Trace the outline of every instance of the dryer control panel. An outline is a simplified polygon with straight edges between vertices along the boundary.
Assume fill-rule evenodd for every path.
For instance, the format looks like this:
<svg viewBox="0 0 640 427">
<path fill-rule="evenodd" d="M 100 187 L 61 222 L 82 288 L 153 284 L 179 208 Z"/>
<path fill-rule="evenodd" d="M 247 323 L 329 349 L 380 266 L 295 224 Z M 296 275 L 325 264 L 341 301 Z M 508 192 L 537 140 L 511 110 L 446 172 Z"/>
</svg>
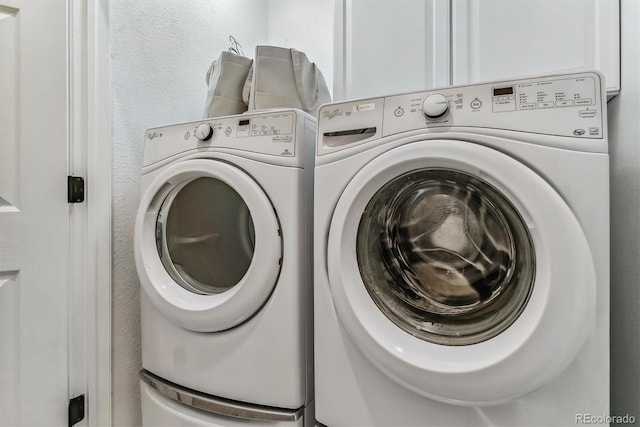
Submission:
<svg viewBox="0 0 640 427">
<path fill-rule="evenodd" d="M 298 115 L 294 110 L 272 110 L 267 113 L 261 112 L 207 119 L 193 122 L 150 129 L 145 133 L 145 166 L 158 161 L 163 160 L 173 155 L 195 149 L 213 147 L 237 150 L 282 157 L 296 157 L 296 138 L 301 126 Z"/>
</svg>

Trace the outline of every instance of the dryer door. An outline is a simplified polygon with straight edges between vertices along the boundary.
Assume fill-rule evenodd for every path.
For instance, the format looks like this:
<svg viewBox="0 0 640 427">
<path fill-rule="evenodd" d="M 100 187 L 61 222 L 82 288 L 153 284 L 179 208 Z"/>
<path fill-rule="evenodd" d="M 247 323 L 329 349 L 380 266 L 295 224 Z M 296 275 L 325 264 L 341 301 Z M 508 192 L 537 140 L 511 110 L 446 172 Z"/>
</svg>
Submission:
<svg viewBox="0 0 640 427">
<path fill-rule="evenodd" d="M 329 280 L 337 313 L 347 332 L 366 357 L 392 379 L 414 391 L 437 400 L 464 405 L 485 405 L 502 403 L 532 391 L 553 379 L 568 366 L 595 325 L 595 269 L 585 235 L 570 208 L 549 184 L 525 165 L 495 150 L 469 142 L 434 140 L 408 144 L 384 153 L 362 168 L 346 187 L 337 204 L 330 227 L 327 255 Z"/>
<path fill-rule="evenodd" d="M 273 207 L 263 190 L 250 176 L 238 168 L 222 161 L 196 159 L 181 162 L 167 168 L 154 179 L 142 197 L 136 221 L 135 238 L 135 251 L 136 265 L 143 289 L 153 303 L 164 315 L 186 329 L 210 332 L 226 330 L 243 322 L 258 311 L 269 297 L 276 283 L 281 264 L 282 248 L 279 224 Z"/>
</svg>

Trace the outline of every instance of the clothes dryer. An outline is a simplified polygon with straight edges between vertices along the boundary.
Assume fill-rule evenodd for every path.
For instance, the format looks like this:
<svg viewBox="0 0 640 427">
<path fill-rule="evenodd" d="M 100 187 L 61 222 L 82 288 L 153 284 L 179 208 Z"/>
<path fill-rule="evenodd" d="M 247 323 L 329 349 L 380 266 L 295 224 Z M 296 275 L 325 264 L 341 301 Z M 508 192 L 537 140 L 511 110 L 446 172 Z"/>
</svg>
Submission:
<svg viewBox="0 0 640 427">
<path fill-rule="evenodd" d="M 327 426 L 515 426 L 573 425 L 585 414 L 607 414 L 609 409 L 609 188 L 606 99 L 601 75 L 593 71 L 472 85 L 323 105 L 319 115 L 315 176 L 315 339 L 316 417 Z"/>
<path fill-rule="evenodd" d="M 146 132 L 141 201 L 135 224 L 135 261 L 141 285 L 143 423 L 156 426 L 166 398 L 176 400 L 175 408 L 188 405 L 215 415 L 218 424 L 221 417 L 297 425 L 313 421 L 313 414 L 307 411 L 312 405 L 312 189 L 315 118 L 297 110 L 273 110 L 266 112 L 217 118 L 151 129 Z"/>
</svg>

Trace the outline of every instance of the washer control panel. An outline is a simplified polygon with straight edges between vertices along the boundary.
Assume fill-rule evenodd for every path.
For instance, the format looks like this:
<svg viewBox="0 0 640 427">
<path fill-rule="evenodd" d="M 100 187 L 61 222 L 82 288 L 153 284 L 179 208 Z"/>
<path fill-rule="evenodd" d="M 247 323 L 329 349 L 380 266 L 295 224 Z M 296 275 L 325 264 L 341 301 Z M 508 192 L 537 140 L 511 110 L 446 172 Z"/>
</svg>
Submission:
<svg viewBox="0 0 640 427">
<path fill-rule="evenodd" d="M 545 80 L 492 88 L 492 108 L 494 112 L 501 112 L 523 110 L 527 111 L 537 109 L 576 107 L 581 106 L 586 107 L 595 105 L 596 94 L 595 93 L 596 85 L 593 77 L 587 77 L 579 79 L 571 79 Z"/>
<path fill-rule="evenodd" d="M 428 118 L 435 119 L 443 116 L 449 111 L 449 107 L 447 98 L 441 94 L 437 93 L 429 95 L 423 100 L 422 107 L 423 114 Z"/>
<path fill-rule="evenodd" d="M 579 138 L 593 138 L 602 139 L 605 131 L 602 110 L 602 84 L 599 73 L 587 72 L 501 82 L 445 88 L 430 91 L 384 97 L 384 107 L 382 136 L 423 128 L 450 127 L 473 127 L 501 129 Z"/>
</svg>

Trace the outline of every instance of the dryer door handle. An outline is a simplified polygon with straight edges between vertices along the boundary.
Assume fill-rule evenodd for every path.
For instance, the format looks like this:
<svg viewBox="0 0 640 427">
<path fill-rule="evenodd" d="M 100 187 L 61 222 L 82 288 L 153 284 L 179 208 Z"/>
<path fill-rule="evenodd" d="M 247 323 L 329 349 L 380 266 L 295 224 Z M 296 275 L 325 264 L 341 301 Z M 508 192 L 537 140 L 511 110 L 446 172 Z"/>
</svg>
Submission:
<svg viewBox="0 0 640 427">
<path fill-rule="evenodd" d="M 176 384 L 172 383 L 160 378 L 145 370 L 141 370 L 140 375 L 141 379 L 154 389 L 164 396 L 182 404 L 205 411 L 219 415 L 237 418 L 264 421 L 297 421 L 302 415 L 305 408 L 299 408 L 295 410 L 291 410 L 259 405 L 252 405 L 245 403 L 213 396 L 187 389 Z"/>
</svg>

